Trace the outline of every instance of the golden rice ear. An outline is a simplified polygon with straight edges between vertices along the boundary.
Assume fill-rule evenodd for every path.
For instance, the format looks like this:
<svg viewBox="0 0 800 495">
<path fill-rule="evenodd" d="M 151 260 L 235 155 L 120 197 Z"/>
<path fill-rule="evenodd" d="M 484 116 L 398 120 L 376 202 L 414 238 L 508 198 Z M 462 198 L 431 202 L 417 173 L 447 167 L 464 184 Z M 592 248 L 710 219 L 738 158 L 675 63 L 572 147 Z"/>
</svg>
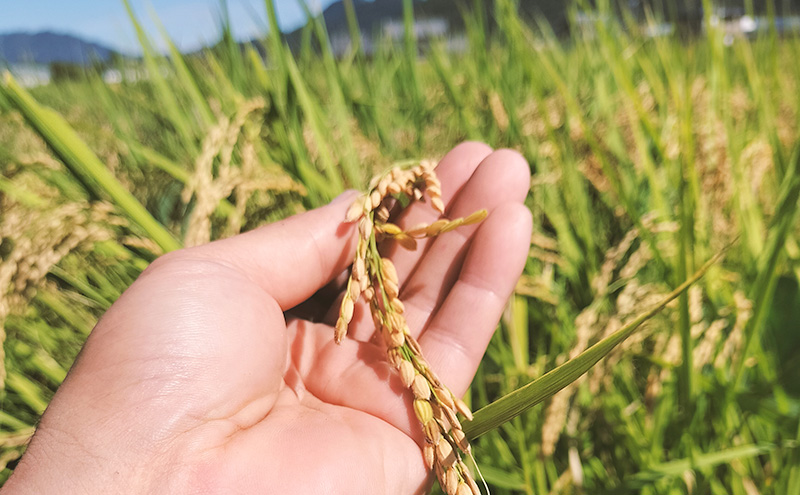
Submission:
<svg viewBox="0 0 800 495">
<path fill-rule="evenodd" d="M 352 299 L 346 295 L 344 299 L 342 304 L 340 316 L 345 322 L 349 323 L 352 319 L 354 312 L 354 303 Z"/>
<path fill-rule="evenodd" d="M 386 197 L 388 185 L 392 180 L 390 175 L 384 175 L 373 187 L 379 194 L 382 197 Z"/>
<path fill-rule="evenodd" d="M 364 211 L 363 204 L 364 204 L 364 200 L 363 196 L 359 196 L 350 206 L 346 214 L 345 221 L 347 223 L 354 223 L 363 215 Z"/>
<path fill-rule="evenodd" d="M 429 225 L 425 223 L 421 223 L 416 225 L 412 228 L 406 231 L 407 235 L 415 237 L 424 236 Z"/>
<path fill-rule="evenodd" d="M 399 368 L 401 362 L 405 361 L 405 359 L 400 351 L 396 349 L 390 349 L 387 353 L 388 361 L 395 369 Z"/>
<path fill-rule="evenodd" d="M 398 284 L 393 281 L 386 279 L 384 282 L 384 292 L 389 300 L 393 299 L 397 297 L 399 293 L 399 289 Z"/>
<path fill-rule="evenodd" d="M 402 233 L 394 237 L 400 246 L 407 250 L 411 251 L 415 251 L 417 248 L 417 241 L 412 237 L 406 234 Z"/>
<path fill-rule="evenodd" d="M 447 495 L 457 495 L 457 491 L 459 484 L 458 474 L 455 468 L 447 468 L 445 476 L 445 484 L 444 488 Z"/>
<path fill-rule="evenodd" d="M 428 171 L 433 171 L 436 167 L 437 163 L 433 160 L 429 159 L 424 159 L 420 161 L 419 165 L 423 170 Z"/>
<path fill-rule="evenodd" d="M 463 452 L 467 454 L 471 454 L 471 447 L 469 443 L 463 430 L 454 428 L 452 431 L 452 435 L 457 447 Z"/>
<path fill-rule="evenodd" d="M 410 388 L 412 385 L 417 374 L 412 363 L 408 361 L 404 360 L 400 364 L 399 369 L 401 380 L 406 388 Z"/>
<path fill-rule="evenodd" d="M 372 210 L 374 206 L 372 204 L 370 196 L 366 195 L 365 196 L 363 202 L 363 212 L 364 214 L 368 214 Z"/>
<path fill-rule="evenodd" d="M 462 482 L 458 485 L 458 488 L 455 495 L 472 495 L 472 491 L 466 483 Z"/>
<path fill-rule="evenodd" d="M 438 399 L 444 406 L 454 410 L 455 404 L 453 400 L 452 395 L 450 391 L 442 388 L 436 388 L 435 392 Z"/>
<path fill-rule="evenodd" d="M 419 399 L 414 400 L 414 410 L 416 415 L 418 419 L 422 424 L 426 424 L 433 420 L 433 412 L 430 404 L 427 400 Z"/>
<path fill-rule="evenodd" d="M 446 417 L 448 422 L 452 427 L 454 429 L 463 429 L 463 427 L 458 419 L 456 412 L 454 410 L 447 408 L 443 408 L 443 411 Z"/>
<path fill-rule="evenodd" d="M 395 182 L 393 182 L 388 185 L 387 190 L 388 194 L 399 194 L 403 189 L 401 185 Z"/>
<path fill-rule="evenodd" d="M 423 424 L 423 429 L 427 442 L 433 446 L 435 452 L 435 448 L 442 439 L 441 436 L 441 432 L 439 426 L 435 421 L 431 420 Z M 440 462 L 435 462 L 436 466 L 440 466 Z"/>
<path fill-rule="evenodd" d="M 480 489 L 479 488 L 477 484 L 471 475 L 467 476 L 465 476 L 465 478 L 469 487 L 471 491 L 472 495 L 481 495 Z"/>
<path fill-rule="evenodd" d="M 359 256 L 355 259 L 352 270 L 352 277 L 356 280 L 360 280 L 367 277 L 367 275 L 365 259 Z"/>
<path fill-rule="evenodd" d="M 484 220 L 488 215 L 488 211 L 484 209 L 472 213 L 463 219 L 463 225 L 469 225 L 478 223 Z"/>
<path fill-rule="evenodd" d="M 450 466 L 454 465 L 456 461 L 455 454 L 448 440 L 442 437 L 437 444 L 436 449 L 436 457 L 438 462 L 445 466 Z"/>
<path fill-rule="evenodd" d="M 378 238 L 392 238 L 403 248 L 413 250 L 417 249 L 417 239 L 436 236 L 464 225 L 477 223 L 486 218 L 487 210 L 479 210 L 466 217 L 452 220 L 441 218 L 429 225 L 420 224 L 404 232 L 399 225 L 389 222 L 389 211 L 385 199 L 391 194 L 403 194 L 408 201 L 421 200 L 424 194 L 428 197 L 431 207 L 443 215 L 445 210 L 440 182 L 435 173 L 435 162 L 424 161 L 411 168 L 396 167 L 386 174 L 373 179 L 368 193 L 361 196 L 349 207 L 345 221 L 357 222 L 359 237 L 352 271 L 340 309 L 340 315 L 335 326 L 334 339 L 338 344 L 345 338 L 356 303 L 362 295 L 368 303 L 376 330 L 386 345 L 388 361 L 398 373 L 402 382 L 414 395 L 413 410 L 423 429 L 426 441 L 423 447 L 425 465 L 435 473 L 442 487 L 448 495 L 476 495 L 480 493 L 469 471 L 462 461 L 462 455 L 471 455 L 471 448 L 457 416 L 459 412 L 471 420 L 472 414 L 466 404 L 456 398 L 438 378 L 427 362 L 418 343 L 413 336 L 404 315 L 405 307 L 398 297 L 400 283 L 396 267 L 390 260 L 381 257 L 376 247 Z"/>
<path fill-rule="evenodd" d="M 411 387 L 414 394 L 417 399 L 422 399 L 426 401 L 431 398 L 431 390 L 427 380 L 421 375 L 416 375 L 414 379 Z"/>
<path fill-rule="evenodd" d="M 380 230 L 386 234 L 393 236 L 399 235 L 403 232 L 401 228 L 395 224 L 389 223 L 385 223 L 380 226 Z"/>
<path fill-rule="evenodd" d="M 389 344 L 394 348 L 402 347 L 405 342 L 405 334 L 401 331 L 394 331 L 390 333 L 390 340 Z"/>
<path fill-rule="evenodd" d="M 376 215 L 377 220 L 384 223 L 388 222 L 390 215 L 389 209 L 384 205 L 383 205 L 377 210 Z"/>
<path fill-rule="evenodd" d="M 463 219 L 457 219 L 451 221 L 447 224 L 441 229 L 440 234 L 443 234 L 451 231 L 454 230 L 462 225 L 463 225 Z"/>
<path fill-rule="evenodd" d="M 423 448 L 423 455 L 426 467 L 430 470 L 434 468 L 435 454 L 435 450 L 432 444 L 426 444 Z"/>
<path fill-rule="evenodd" d="M 445 213 L 445 206 L 441 198 L 437 197 L 432 197 L 431 200 L 431 204 L 434 209 L 440 213 L 443 214 Z"/>
<path fill-rule="evenodd" d="M 360 283 L 357 283 L 351 279 L 349 286 L 349 290 L 346 296 L 355 301 L 353 302 L 357 301 L 361 295 L 361 288 Z"/>
<path fill-rule="evenodd" d="M 390 259 L 386 258 L 381 258 L 381 268 L 383 275 L 385 279 L 391 281 L 396 284 L 399 284 L 399 280 L 398 275 L 396 268 L 394 264 Z"/>
<path fill-rule="evenodd" d="M 401 314 L 393 313 L 388 315 L 387 321 L 392 330 L 404 331 L 406 324 L 404 317 Z"/>
<path fill-rule="evenodd" d="M 335 344 L 340 344 L 343 340 L 347 333 L 348 322 L 345 321 L 341 318 L 339 318 L 335 326 L 334 338 Z"/>
<path fill-rule="evenodd" d="M 427 186 L 426 184 L 426 192 L 432 197 L 440 197 L 442 193 L 440 187 L 436 185 L 432 185 L 428 184 Z"/>
<path fill-rule="evenodd" d="M 376 190 L 371 193 L 370 197 L 372 208 L 370 209 L 375 209 L 379 207 L 381 203 L 383 198 L 379 191 Z"/>
<path fill-rule="evenodd" d="M 403 314 L 405 310 L 405 307 L 398 297 L 390 301 L 390 306 L 392 310 L 393 311 L 397 313 Z"/>
<path fill-rule="evenodd" d="M 407 339 L 406 338 L 409 347 L 414 354 L 418 356 L 422 356 L 423 354 L 418 342 L 411 336 L 409 335 Z M 420 364 L 420 368 L 424 366 L 426 372 L 427 370 L 427 362 L 422 361 Z"/>
<path fill-rule="evenodd" d="M 371 302 L 373 300 L 375 293 L 373 288 L 371 287 L 367 287 L 363 292 L 362 294 L 364 298 L 367 302 Z"/>
<path fill-rule="evenodd" d="M 455 403 L 456 401 L 456 409 L 463 415 L 467 418 L 468 422 L 473 420 L 473 415 L 470 409 L 463 400 L 456 398 Z"/>
<path fill-rule="evenodd" d="M 439 219 L 428 226 L 425 232 L 427 237 L 433 237 L 440 234 L 442 229 L 450 222 L 446 219 Z"/>
<path fill-rule="evenodd" d="M 366 216 L 362 216 L 358 222 L 359 233 L 364 240 L 370 238 L 373 232 L 373 222 Z"/>
</svg>

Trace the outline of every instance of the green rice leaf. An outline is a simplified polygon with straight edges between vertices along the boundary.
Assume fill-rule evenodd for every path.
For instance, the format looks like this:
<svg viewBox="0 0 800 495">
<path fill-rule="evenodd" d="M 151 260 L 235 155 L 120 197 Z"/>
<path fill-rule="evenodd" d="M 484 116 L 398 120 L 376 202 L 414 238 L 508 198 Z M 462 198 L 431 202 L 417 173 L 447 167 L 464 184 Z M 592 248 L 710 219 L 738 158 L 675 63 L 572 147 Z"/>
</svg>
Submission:
<svg viewBox="0 0 800 495">
<path fill-rule="evenodd" d="M 468 438 L 474 439 L 496 428 L 527 410 L 552 396 L 576 380 L 627 338 L 642 324 L 657 314 L 668 304 L 700 279 L 712 265 L 716 263 L 723 255 L 723 251 L 713 257 L 699 270 L 654 307 L 636 318 L 605 339 L 592 346 L 577 357 L 552 370 L 539 378 L 477 411 L 472 422 L 464 422 L 464 430 Z"/>
</svg>

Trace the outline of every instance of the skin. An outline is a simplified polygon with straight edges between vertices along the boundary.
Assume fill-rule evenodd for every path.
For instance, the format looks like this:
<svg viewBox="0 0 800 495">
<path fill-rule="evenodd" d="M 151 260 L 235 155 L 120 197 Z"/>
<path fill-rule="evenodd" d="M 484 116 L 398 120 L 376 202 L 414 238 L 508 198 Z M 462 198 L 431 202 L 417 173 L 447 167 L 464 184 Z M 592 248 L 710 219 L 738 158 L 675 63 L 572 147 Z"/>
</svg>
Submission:
<svg viewBox="0 0 800 495">
<path fill-rule="evenodd" d="M 353 225 L 341 223 L 355 192 L 348 192 L 326 206 L 232 238 L 169 254 L 157 259 L 102 317 L 43 417 L 32 442 L 2 493 L 137 493 L 183 493 L 402 494 L 426 492 L 432 482 L 421 456 L 422 435 L 412 411 L 410 396 L 386 362 L 366 307 L 359 304 L 346 341 L 337 347 L 332 340 L 336 309 L 319 289 L 338 279 L 351 261 L 356 235 Z M 438 166 L 448 217 L 455 218 L 485 207 L 490 214 L 482 224 L 462 228 L 421 244 L 414 253 L 392 246 L 381 247 L 397 265 L 409 324 L 434 370 L 456 395 L 465 393 L 527 258 L 531 227 L 530 213 L 522 203 L 529 189 L 529 166 L 521 156 L 509 150 L 493 151 L 483 144 L 465 143 L 452 150 Z M 402 227 L 435 220 L 437 215 L 427 204 L 413 204 L 397 221 Z"/>
</svg>

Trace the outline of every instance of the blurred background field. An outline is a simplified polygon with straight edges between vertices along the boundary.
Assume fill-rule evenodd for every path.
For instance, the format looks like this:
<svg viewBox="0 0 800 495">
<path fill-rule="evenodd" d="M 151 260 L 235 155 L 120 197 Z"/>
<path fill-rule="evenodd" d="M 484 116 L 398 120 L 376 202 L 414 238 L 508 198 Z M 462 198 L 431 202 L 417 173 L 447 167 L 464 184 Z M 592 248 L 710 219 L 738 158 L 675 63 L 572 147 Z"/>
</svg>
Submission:
<svg viewBox="0 0 800 495">
<path fill-rule="evenodd" d="M 440 12 L 436 2 L 392 2 L 400 16 L 377 33 L 365 33 L 359 11 L 376 5 L 347 0 L 339 4 L 348 34 L 332 33 L 319 14 L 291 37 L 281 37 L 272 1 L 265 1 L 269 34 L 253 44 L 235 42 L 222 4 L 218 44 L 184 55 L 158 32 L 138 31 L 143 54 L 61 71 L 47 84 L 27 89 L 8 74 L 0 85 L 0 318 L 5 337 L 0 400 L 0 463 L 3 481 L 11 473 L 35 425 L 97 319 L 154 258 L 167 251 L 231 235 L 323 204 L 348 187 L 363 188 L 371 176 L 401 159 L 437 158 L 466 138 L 519 150 L 530 161 L 533 177 L 528 203 L 535 219 L 529 262 L 469 394 L 475 410 L 572 358 L 661 299 L 713 255 L 735 240 L 723 263 L 572 386 L 475 442 L 476 457 L 494 493 L 800 494 L 800 251 L 797 209 L 800 190 L 800 64 L 800 37 L 791 28 L 793 2 L 747 2 L 736 8 L 707 1 L 691 9 L 679 3 L 572 3 L 560 16 L 509 0 L 456 2 Z"/>
</svg>

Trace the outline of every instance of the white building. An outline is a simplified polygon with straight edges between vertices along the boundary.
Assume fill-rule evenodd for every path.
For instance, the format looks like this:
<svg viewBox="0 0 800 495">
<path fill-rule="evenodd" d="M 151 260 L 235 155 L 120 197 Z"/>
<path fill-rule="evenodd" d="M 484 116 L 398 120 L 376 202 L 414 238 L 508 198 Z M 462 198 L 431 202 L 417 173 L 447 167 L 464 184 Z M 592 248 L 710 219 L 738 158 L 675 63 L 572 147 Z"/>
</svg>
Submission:
<svg viewBox="0 0 800 495">
<path fill-rule="evenodd" d="M 8 67 L 9 71 L 18 84 L 26 88 L 30 88 L 49 84 L 51 81 L 51 73 L 50 69 L 47 65 L 33 64 L 16 64 Z"/>
</svg>

